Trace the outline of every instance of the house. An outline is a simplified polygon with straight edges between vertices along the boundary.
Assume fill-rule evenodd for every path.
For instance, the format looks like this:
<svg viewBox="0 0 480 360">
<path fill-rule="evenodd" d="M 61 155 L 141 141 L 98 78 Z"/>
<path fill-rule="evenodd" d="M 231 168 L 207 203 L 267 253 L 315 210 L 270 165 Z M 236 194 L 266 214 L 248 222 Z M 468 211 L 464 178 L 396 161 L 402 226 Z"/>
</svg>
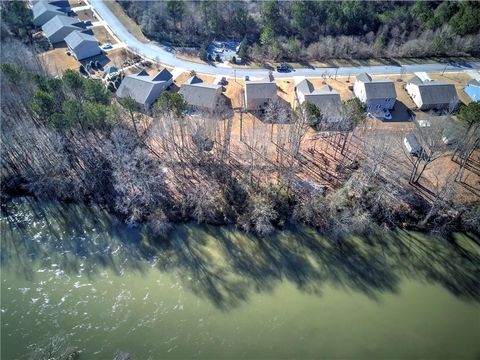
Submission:
<svg viewBox="0 0 480 360">
<path fill-rule="evenodd" d="M 42 26 L 56 16 L 60 15 L 61 16 L 66 16 L 70 9 L 69 7 L 58 6 L 53 1 L 52 3 L 45 1 L 39 1 L 32 6 L 33 17 L 33 24 L 36 26 Z"/>
<path fill-rule="evenodd" d="M 405 147 L 410 154 L 414 155 L 419 156 L 422 150 L 422 148 L 418 141 L 416 137 L 413 133 L 411 133 L 406 135 L 403 141 Z"/>
<path fill-rule="evenodd" d="M 464 89 L 465 93 L 473 100 L 471 101 L 480 101 L 480 81 L 476 79 L 470 79 L 472 80 L 468 81 Z"/>
<path fill-rule="evenodd" d="M 420 110 L 429 110 L 433 109 L 438 110 L 446 109 L 453 105 L 456 106 L 458 102 L 458 96 L 454 85 L 439 81 L 433 81 L 427 76 L 421 73 L 417 73 L 412 79 L 407 82 L 405 88 L 409 95 Z"/>
<path fill-rule="evenodd" d="M 392 110 L 396 101 L 396 90 L 393 81 L 387 80 L 373 80 L 370 75 L 366 73 L 363 73 L 356 76 L 356 81 L 354 85 L 354 93 L 359 100 L 366 105 L 367 111 L 374 113 L 380 111 Z"/>
<path fill-rule="evenodd" d="M 277 94 L 277 88 L 276 84 L 272 79 L 267 80 L 259 80 L 255 81 L 247 80 L 245 82 L 245 106 L 247 110 L 261 110 L 271 101 L 276 98 Z"/>
<path fill-rule="evenodd" d="M 206 84 L 202 82 L 202 80 L 195 76 L 193 76 L 182 85 L 179 92 L 184 98 L 185 102 L 191 107 L 195 109 L 199 109 L 213 111 L 219 106 L 222 98 L 222 85 Z"/>
<path fill-rule="evenodd" d="M 80 31 L 84 30 L 84 24 L 77 18 L 70 17 L 62 15 L 57 15 L 49 21 L 42 26 L 42 29 L 44 34 L 52 45 L 60 42 L 64 41 L 67 36 L 74 31 Z"/>
<path fill-rule="evenodd" d="M 141 106 L 146 108 L 152 105 L 163 91 L 167 89 L 173 83 L 173 75 L 166 69 L 164 69 L 155 76 L 151 76 L 144 70 L 143 70 L 137 74 L 129 75 L 124 78 L 117 91 L 116 94 L 119 98 L 126 97 L 131 97 Z"/>
<path fill-rule="evenodd" d="M 309 80 L 304 79 L 297 84 L 296 88 L 296 92 L 299 103 L 301 104 L 307 101 L 316 105 L 328 122 L 338 122 L 341 118 L 341 100 L 340 95 L 337 91 L 333 90 L 330 86 L 326 85 L 321 88 L 316 90 L 313 85 Z"/>
<path fill-rule="evenodd" d="M 89 34 L 79 31 L 74 31 L 65 37 L 65 42 L 75 58 L 80 61 L 87 58 L 101 54 L 102 52 L 95 37 Z"/>
</svg>

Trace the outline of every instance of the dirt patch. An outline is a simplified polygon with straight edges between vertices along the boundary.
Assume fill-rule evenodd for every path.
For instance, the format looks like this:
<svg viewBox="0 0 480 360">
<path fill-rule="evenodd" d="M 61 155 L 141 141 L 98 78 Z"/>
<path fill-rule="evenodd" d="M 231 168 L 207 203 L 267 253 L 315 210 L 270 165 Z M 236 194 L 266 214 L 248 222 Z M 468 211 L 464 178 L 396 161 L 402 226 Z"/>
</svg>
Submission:
<svg viewBox="0 0 480 360">
<path fill-rule="evenodd" d="M 119 5 L 116 1 L 106 0 L 105 3 L 110 10 L 125 27 L 140 41 L 144 43 L 151 42 L 144 35 L 141 30 L 139 26 L 129 17 L 127 15 L 124 11 L 120 4 Z"/>
<path fill-rule="evenodd" d="M 117 49 L 110 51 L 106 54 L 107 59 L 108 57 L 108 61 L 105 66 L 114 66 L 120 69 L 128 64 L 133 64 L 133 54 L 129 51 L 125 49 L 121 48 L 123 49 Z"/>
<path fill-rule="evenodd" d="M 91 29 L 94 35 L 98 41 L 102 44 L 109 43 L 114 44 L 118 43 L 117 42 L 114 37 L 110 34 L 104 26 L 97 26 L 99 27 L 94 27 Z"/>
<path fill-rule="evenodd" d="M 93 11 L 89 9 L 85 9 L 87 10 L 81 10 L 76 12 L 76 16 L 82 21 L 92 21 L 94 20 Z"/>
<path fill-rule="evenodd" d="M 68 0 L 68 2 L 71 8 L 79 7 L 84 6 L 87 4 L 82 0 Z"/>
<path fill-rule="evenodd" d="M 67 47 L 65 46 L 61 47 L 59 46 L 55 48 L 46 52 L 40 54 L 39 57 L 46 67 L 49 73 L 53 75 L 60 75 L 67 69 L 79 70 L 80 63 L 72 56 L 66 55 Z"/>
</svg>

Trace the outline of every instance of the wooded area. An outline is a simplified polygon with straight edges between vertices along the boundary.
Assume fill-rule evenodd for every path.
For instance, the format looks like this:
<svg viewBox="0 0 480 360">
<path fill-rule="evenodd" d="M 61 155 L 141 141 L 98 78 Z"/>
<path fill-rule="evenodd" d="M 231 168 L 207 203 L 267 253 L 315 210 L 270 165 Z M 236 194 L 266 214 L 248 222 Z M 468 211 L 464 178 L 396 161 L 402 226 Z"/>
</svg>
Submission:
<svg viewBox="0 0 480 360">
<path fill-rule="evenodd" d="M 240 55 L 243 59 L 249 58 L 256 61 L 276 60 L 307 61 L 337 58 L 412 57 L 480 55 L 480 3 L 475 1 L 429 1 L 405 2 L 377 1 L 373 2 L 351 1 L 309 1 L 305 0 L 283 1 L 235 1 L 221 2 L 204 0 L 200 1 L 170 0 L 164 2 L 148 1 L 123 1 L 118 1 L 130 16 L 139 24 L 146 36 L 154 40 L 171 43 L 175 46 L 188 46 L 203 49 L 214 39 L 243 39 Z"/>
</svg>

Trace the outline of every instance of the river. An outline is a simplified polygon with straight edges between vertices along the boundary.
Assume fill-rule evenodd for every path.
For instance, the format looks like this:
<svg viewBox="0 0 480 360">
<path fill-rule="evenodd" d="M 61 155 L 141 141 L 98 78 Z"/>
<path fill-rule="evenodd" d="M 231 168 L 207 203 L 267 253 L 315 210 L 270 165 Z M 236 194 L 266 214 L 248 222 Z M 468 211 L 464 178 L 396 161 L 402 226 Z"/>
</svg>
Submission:
<svg viewBox="0 0 480 360">
<path fill-rule="evenodd" d="M 320 236 L 312 229 L 304 227 L 283 231 L 268 239 L 258 239 L 227 227 L 212 227 L 189 224 L 176 227 L 168 240 L 150 239 L 145 229 L 129 228 L 103 210 L 79 205 L 38 202 L 24 197 L 4 206 L 1 219 L 1 359 L 24 359 L 54 339 L 81 351 L 80 359 L 112 359 L 117 350 L 134 354 L 136 359 L 161 359 L 347 358 L 358 359 L 393 358 L 478 359 L 480 355 L 480 253 L 479 240 L 465 234 L 456 236 L 450 241 L 402 231 L 380 232 L 371 236 L 333 241 Z"/>
</svg>

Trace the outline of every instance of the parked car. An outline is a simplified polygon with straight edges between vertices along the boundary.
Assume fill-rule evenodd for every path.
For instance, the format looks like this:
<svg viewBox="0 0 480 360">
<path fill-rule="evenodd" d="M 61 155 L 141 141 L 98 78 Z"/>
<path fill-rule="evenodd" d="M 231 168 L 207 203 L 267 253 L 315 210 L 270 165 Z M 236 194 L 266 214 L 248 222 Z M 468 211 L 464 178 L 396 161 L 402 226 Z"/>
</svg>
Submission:
<svg viewBox="0 0 480 360">
<path fill-rule="evenodd" d="M 111 49 L 113 47 L 111 43 L 107 43 L 103 45 L 102 44 L 102 49 L 107 50 L 107 49 Z"/>
<path fill-rule="evenodd" d="M 427 120 L 418 120 L 418 126 L 423 128 L 430 127 L 431 125 L 429 121 Z"/>
<path fill-rule="evenodd" d="M 276 67 L 278 73 L 279 72 L 289 72 L 293 69 L 292 68 L 289 64 L 285 63 L 283 63 Z"/>
<path fill-rule="evenodd" d="M 225 77 L 222 77 L 220 81 L 219 80 L 218 85 L 225 86 L 229 83 L 228 82 Z"/>
<path fill-rule="evenodd" d="M 244 78 L 245 81 L 249 81 L 250 80 L 248 75 L 247 74 Z"/>
</svg>

